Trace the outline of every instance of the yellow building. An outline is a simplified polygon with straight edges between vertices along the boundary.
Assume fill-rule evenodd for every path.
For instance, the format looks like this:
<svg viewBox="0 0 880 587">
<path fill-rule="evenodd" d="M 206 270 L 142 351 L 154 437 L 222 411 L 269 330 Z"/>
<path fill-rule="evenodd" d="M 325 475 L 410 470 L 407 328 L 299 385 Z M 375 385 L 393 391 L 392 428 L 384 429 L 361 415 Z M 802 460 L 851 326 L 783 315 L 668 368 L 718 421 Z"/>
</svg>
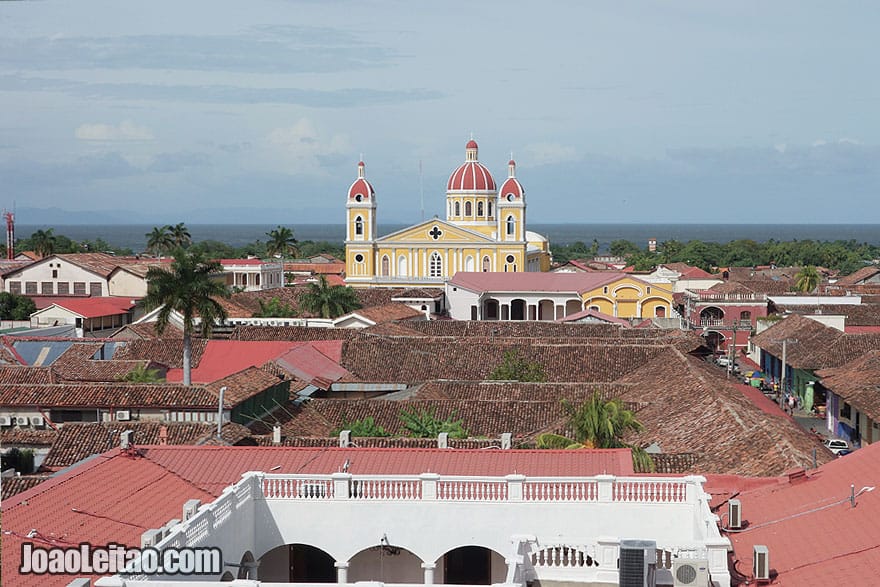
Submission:
<svg viewBox="0 0 880 587">
<path fill-rule="evenodd" d="M 478 161 L 478 144 L 472 140 L 467 143 L 465 162 L 451 174 L 447 184 L 446 220 L 434 218 L 379 238 L 376 231 L 377 209 L 375 191 L 365 176 L 365 167 L 362 161 L 358 163 L 358 176 L 349 189 L 346 207 L 347 219 L 346 248 L 346 282 L 353 286 L 409 286 L 442 285 L 458 272 L 536 272 L 549 270 L 551 260 L 548 239 L 527 229 L 525 191 L 515 175 L 516 164 L 512 159 L 508 166 L 508 176 L 499 189 L 488 169 Z"/>
</svg>

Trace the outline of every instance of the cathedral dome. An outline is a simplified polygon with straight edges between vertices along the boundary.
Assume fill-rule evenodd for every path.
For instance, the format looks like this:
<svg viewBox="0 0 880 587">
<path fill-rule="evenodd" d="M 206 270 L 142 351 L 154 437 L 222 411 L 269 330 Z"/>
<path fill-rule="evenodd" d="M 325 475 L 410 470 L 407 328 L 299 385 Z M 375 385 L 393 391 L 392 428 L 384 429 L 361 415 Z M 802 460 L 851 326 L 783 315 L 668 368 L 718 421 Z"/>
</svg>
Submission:
<svg viewBox="0 0 880 587">
<path fill-rule="evenodd" d="M 453 172 L 448 180 L 447 191 L 496 191 L 496 186 L 495 181 L 489 170 L 478 161 L 478 145 L 474 140 L 470 140 L 466 146 L 466 161 Z"/>
<path fill-rule="evenodd" d="M 348 195 L 349 199 L 360 201 L 366 200 L 374 196 L 374 190 L 372 186 L 365 178 L 365 165 L 363 161 L 358 162 L 358 178 L 354 181 L 349 189 Z"/>
<path fill-rule="evenodd" d="M 499 191 L 499 197 L 503 200 L 513 201 L 517 199 L 521 199 L 524 195 L 525 190 L 515 176 L 515 161 L 511 159 L 508 164 L 509 170 L 509 176 L 502 185 Z"/>
</svg>

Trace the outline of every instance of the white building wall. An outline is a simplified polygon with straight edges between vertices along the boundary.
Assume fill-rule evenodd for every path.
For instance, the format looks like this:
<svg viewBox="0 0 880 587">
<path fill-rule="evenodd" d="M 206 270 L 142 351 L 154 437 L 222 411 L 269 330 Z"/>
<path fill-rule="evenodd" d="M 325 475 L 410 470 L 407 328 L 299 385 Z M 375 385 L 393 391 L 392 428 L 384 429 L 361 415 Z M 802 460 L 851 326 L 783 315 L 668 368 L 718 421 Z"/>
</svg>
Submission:
<svg viewBox="0 0 880 587">
<path fill-rule="evenodd" d="M 120 270 L 111 275 L 108 283 L 109 295 L 114 296 L 138 298 L 142 298 L 146 295 L 148 286 L 146 279 L 128 272 Z"/>
<path fill-rule="evenodd" d="M 67 294 L 63 293 L 61 295 L 90 295 L 92 291 L 91 284 L 100 284 L 100 296 L 110 295 L 107 280 L 103 277 L 64 260 L 60 258 L 50 257 L 23 268 L 16 272 L 7 276 L 4 282 L 5 291 L 10 292 L 14 291 L 13 283 L 18 283 L 21 289 L 19 293 L 28 294 L 28 283 L 35 284 L 36 294 L 43 295 L 43 283 L 52 283 L 52 290 L 44 295 L 59 295 L 59 288 L 59 283 L 67 284 Z M 79 291 L 75 284 L 83 284 L 83 290 Z"/>
</svg>

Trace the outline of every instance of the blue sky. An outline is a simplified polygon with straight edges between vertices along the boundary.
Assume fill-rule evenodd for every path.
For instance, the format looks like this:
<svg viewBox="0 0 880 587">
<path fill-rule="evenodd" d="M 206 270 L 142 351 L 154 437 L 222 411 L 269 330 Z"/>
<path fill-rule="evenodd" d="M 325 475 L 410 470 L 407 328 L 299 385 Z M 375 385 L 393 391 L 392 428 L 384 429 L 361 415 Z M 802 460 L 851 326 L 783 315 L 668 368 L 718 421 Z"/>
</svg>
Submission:
<svg viewBox="0 0 880 587">
<path fill-rule="evenodd" d="M 2 207 L 19 207 L 21 223 L 39 223 L 30 208 L 134 212 L 131 222 L 342 222 L 345 195 L 362 154 L 378 196 L 380 223 L 418 221 L 421 160 L 426 214 L 443 213 L 446 177 L 464 158 L 464 145 L 472 132 L 480 145 L 480 159 L 500 178 L 513 151 L 532 222 L 877 222 L 880 209 L 880 52 L 876 43 L 880 4 L 867 2 L 657 2 L 363 1 L 131 2 L 0 2 L 0 177 L 4 185 Z"/>
</svg>

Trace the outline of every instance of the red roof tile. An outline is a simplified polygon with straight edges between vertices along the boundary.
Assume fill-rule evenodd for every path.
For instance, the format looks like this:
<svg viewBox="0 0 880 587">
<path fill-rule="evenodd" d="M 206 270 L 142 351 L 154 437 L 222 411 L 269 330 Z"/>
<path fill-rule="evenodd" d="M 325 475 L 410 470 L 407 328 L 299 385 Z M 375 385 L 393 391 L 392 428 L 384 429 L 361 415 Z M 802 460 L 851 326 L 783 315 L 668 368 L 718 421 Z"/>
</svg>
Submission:
<svg viewBox="0 0 880 587">
<path fill-rule="evenodd" d="M 238 372 L 246 368 L 259 366 L 289 351 L 293 345 L 291 342 L 274 341 L 247 342 L 230 340 L 209 340 L 206 345 L 197 367 L 192 370 L 192 382 L 209 383 Z M 182 381 L 182 367 L 169 370 L 165 379 L 170 382 Z"/>
</svg>

